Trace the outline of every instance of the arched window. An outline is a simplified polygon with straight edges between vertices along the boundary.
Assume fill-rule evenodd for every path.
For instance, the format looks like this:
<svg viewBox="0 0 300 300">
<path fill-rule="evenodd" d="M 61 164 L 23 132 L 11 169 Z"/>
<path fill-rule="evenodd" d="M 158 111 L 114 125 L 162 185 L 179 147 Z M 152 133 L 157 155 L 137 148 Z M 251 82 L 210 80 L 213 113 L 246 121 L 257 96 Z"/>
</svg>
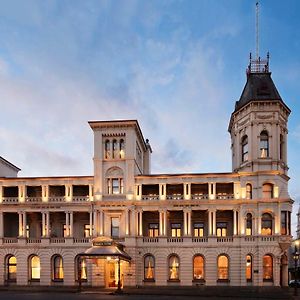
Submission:
<svg viewBox="0 0 300 300">
<path fill-rule="evenodd" d="M 249 183 L 247 183 L 246 186 L 246 199 L 252 199 L 252 185 Z"/>
<path fill-rule="evenodd" d="M 63 281 L 64 277 L 63 264 L 63 260 L 61 256 L 59 255 L 54 255 L 52 259 L 52 280 L 55 281 Z"/>
<path fill-rule="evenodd" d="M 271 255 L 264 255 L 263 260 L 263 281 L 273 281 L 273 259 Z"/>
<path fill-rule="evenodd" d="M 118 153 L 117 149 L 118 151 L 117 146 L 117 140 L 113 140 L 112 146 L 113 156 L 114 160 L 116 158 L 118 158 L 117 151 Z"/>
<path fill-rule="evenodd" d="M 261 234 L 264 235 L 272 235 L 272 218 L 271 214 L 267 213 L 265 213 L 262 215 L 261 224 Z"/>
<path fill-rule="evenodd" d="M 81 281 L 87 281 L 87 264 L 86 259 L 78 256 L 75 259 L 75 278 L 77 282 L 79 278 L 79 276 L 81 277 Z"/>
<path fill-rule="evenodd" d="M 144 280 L 153 281 L 155 280 L 155 260 L 153 255 L 152 255 L 149 254 L 144 257 Z"/>
<path fill-rule="evenodd" d="M 168 264 L 169 270 L 169 280 L 179 280 L 179 259 L 177 255 L 171 255 L 169 258 Z"/>
<path fill-rule="evenodd" d="M 111 141 L 107 140 L 105 142 L 105 159 L 109 159 L 111 158 L 110 151 L 110 142 Z"/>
<path fill-rule="evenodd" d="M 124 159 L 125 157 L 125 143 L 123 139 L 121 139 L 119 145 L 119 157 L 120 159 Z"/>
<path fill-rule="evenodd" d="M 29 258 L 29 279 L 33 281 L 39 281 L 40 279 L 40 258 L 36 255 L 34 255 Z"/>
<path fill-rule="evenodd" d="M 269 157 L 269 137 L 267 131 L 262 131 L 260 135 L 260 158 L 265 158 Z"/>
<path fill-rule="evenodd" d="M 248 161 L 249 156 L 248 153 L 249 155 L 248 139 L 247 135 L 245 135 L 244 137 L 243 135 L 242 142 L 242 162 Z"/>
<path fill-rule="evenodd" d="M 248 254 L 246 257 L 246 280 L 249 282 L 253 281 L 252 280 L 252 270 L 253 266 L 252 261 L 252 255 Z"/>
<path fill-rule="evenodd" d="M 196 280 L 204 280 L 204 259 L 202 255 L 195 255 L 193 261 L 193 279 Z"/>
<path fill-rule="evenodd" d="M 14 256 L 11 255 L 6 257 L 6 280 L 9 282 L 16 282 L 17 268 L 17 260 L 15 256 Z"/>
<path fill-rule="evenodd" d="M 123 172 L 120 168 L 116 167 L 111 167 L 106 173 L 107 191 L 108 194 L 122 194 L 124 193 L 124 189 Z"/>
<path fill-rule="evenodd" d="M 252 215 L 251 213 L 247 213 L 246 218 L 246 235 L 252 235 Z"/>
<path fill-rule="evenodd" d="M 263 183 L 262 191 L 262 195 L 264 199 L 269 199 L 273 198 L 273 185 L 269 183 L 265 183 L 264 185 Z"/>
<path fill-rule="evenodd" d="M 217 264 L 218 268 L 218 280 L 228 280 L 229 278 L 229 264 L 228 257 L 225 255 L 222 255 L 218 256 Z"/>
</svg>

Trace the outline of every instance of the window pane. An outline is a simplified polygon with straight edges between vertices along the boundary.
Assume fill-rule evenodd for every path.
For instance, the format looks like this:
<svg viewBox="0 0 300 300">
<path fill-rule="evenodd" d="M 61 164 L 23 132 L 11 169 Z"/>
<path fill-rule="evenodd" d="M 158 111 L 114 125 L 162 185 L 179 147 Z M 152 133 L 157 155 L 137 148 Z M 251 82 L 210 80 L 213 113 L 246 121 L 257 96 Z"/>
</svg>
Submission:
<svg viewBox="0 0 300 300">
<path fill-rule="evenodd" d="M 154 279 L 154 257 L 149 255 L 145 257 L 144 264 L 145 271 L 144 274 L 144 278 L 149 280 L 150 279 Z"/>
<path fill-rule="evenodd" d="M 39 257 L 35 256 L 34 255 L 31 259 L 31 279 L 40 279 L 40 261 Z"/>
<path fill-rule="evenodd" d="M 271 256 L 269 255 L 265 255 L 263 258 L 263 280 L 273 280 L 273 261 Z"/>
<path fill-rule="evenodd" d="M 112 193 L 114 194 L 118 194 L 120 193 L 119 188 L 119 179 L 112 179 Z"/>
<path fill-rule="evenodd" d="M 58 256 L 57 255 L 54 259 L 54 279 L 58 280 L 62 280 L 64 276 L 63 269 L 63 262 L 62 257 Z"/>
<path fill-rule="evenodd" d="M 227 257 L 223 255 L 218 257 L 218 279 L 228 279 L 228 259 Z"/>
<path fill-rule="evenodd" d="M 194 279 L 204 279 L 204 260 L 202 256 L 196 256 L 194 259 Z"/>
<path fill-rule="evenodd" d="M 252 257 L 251 255 L 247 255 L 246 258 L 246 279 L 247 281 L 251 281 L 252 279 Z"/>
<path fill-rule="evenodd" d="M 169 279 L 172 280 L 178 280 L 179 278 L 179 260 L 177 256 L 171 256 L 169 259 Z"/>
</svg>

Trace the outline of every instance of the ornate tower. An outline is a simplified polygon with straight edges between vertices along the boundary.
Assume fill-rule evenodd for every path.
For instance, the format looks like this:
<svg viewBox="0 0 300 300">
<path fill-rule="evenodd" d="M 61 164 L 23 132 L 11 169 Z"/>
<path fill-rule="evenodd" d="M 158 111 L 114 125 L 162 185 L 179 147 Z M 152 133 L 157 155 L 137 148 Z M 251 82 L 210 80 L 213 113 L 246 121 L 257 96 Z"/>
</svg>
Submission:
<svg viewBox="0 0 300 300">
<path fill-rule="evenodd" d="M 247 81 L 239 100 L 236 102 L 235 109 L 231 116 L 228 130 L 231 135 L 232 161 L 232 168 L 233 172 L 279 171 L 279 173 L 286 175 L 288 170 L 287 161 L 287 123 L 290 110 L 282 99 L 271 77 L 271 73 L 269 70 L 269 53 L 266 59 L 252 59 L 250 53 L 250 62 L 247 71 Z"/>
</svg>

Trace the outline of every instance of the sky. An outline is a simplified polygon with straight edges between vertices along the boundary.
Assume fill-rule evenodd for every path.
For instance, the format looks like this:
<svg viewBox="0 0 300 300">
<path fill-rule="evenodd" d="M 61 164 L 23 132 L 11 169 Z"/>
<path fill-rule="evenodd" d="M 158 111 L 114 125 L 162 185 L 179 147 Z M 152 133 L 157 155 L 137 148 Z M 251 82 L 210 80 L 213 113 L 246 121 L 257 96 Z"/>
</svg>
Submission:
<svg viewBox="0 0 300 300">
<path fill-rule="evenodd" d="M 203 172 L 231 172 L 230 136 L 227 130 L 230 116 L 246 82 L 245 71 L 249 61 L 249 52 L 255 53 L 255 0 L 170 0 L 78 1 L 74 0 L 30 1 L 2 0 L 0 4 L 0 135 L 1 155 L 22 169 L 19 176 L 92 175 L 93 135 L 87 120 L 138 119 L 145 138 L 149 139 L 153 150 L 152 173 Z M 292 111 L 289 121 L 288 153 L 289 175 L 289 192 L 294 201 L 293 228 L 296 224 L 295 214 L 300 202 L 300 163 L 299 159 L 300 133 L 300 94 L 299 90 L 300 74 L 300 2 L 296 0 L 260 0 L 260 54 L 263 58 L 270 50 L 270 67 L 273 79 L 283 99 Z"/>
</svg>

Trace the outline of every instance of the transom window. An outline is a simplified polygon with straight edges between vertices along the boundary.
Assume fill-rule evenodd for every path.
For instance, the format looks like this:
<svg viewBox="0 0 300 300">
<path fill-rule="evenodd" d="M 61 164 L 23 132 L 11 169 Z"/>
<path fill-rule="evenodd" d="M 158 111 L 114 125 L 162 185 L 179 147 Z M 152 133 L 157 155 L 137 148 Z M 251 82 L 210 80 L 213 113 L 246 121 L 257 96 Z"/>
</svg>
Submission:
<svg viewBox="0 0 300 300">
<path fill-rule="evenodd" d="M 148 236 L 151 237 L 158 237 L 159 233 L 159 224 L 157 223 L 150 223 L 148 229 Z"/>
<path fill-rule="evenodd" d="M 149 280 L 153 281 L 155 278 L 155 260 L 153 255 L 146 255 L 144 259 L 144 278 L 145 280 Z"/>
<path fill-rule="evenodd" d="M 171 236 L 174 237 L 181 237 L 181 223 L 172 223 L 171 226 Z"/>
<path fill-rule="evenodd" d="M 260 135 L 260 158 L 265 158 L 269 157 L 269 137 L 267 131 L 262 131 Z"/>
<path fill-rule="evenodd" d="M 168 264 L 169 268 L 169 280 L 179 280 L 179 259 L 177 255 L 171 255 L 169 258 Z"/>
<path fill-rule="evenodd" d="M 204 223 L 194 223 L 194 236 L 197 237 L 203 237 L 204 235 Z"/>
</svg>

